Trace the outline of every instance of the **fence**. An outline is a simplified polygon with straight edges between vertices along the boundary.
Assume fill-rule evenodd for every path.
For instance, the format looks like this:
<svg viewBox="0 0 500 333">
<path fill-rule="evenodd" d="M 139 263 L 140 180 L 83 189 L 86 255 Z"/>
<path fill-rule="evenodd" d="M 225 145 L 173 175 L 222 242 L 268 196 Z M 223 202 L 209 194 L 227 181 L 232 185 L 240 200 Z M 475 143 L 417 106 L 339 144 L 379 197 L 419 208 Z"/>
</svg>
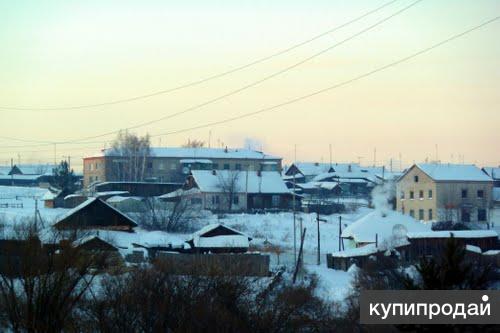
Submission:
<svg viewBox="0 0 500 333">
<path fill-rule="evenodd" d="M 167 252 L 158 252 L 156 259 L 157 263 L 161 265 L 168 273 L 179 275 L 223 275 L 246 276 L 269 276 L 269 263 L 270 259 L 268 255 L 254 254 L 187 254 Z"/>
</svg>

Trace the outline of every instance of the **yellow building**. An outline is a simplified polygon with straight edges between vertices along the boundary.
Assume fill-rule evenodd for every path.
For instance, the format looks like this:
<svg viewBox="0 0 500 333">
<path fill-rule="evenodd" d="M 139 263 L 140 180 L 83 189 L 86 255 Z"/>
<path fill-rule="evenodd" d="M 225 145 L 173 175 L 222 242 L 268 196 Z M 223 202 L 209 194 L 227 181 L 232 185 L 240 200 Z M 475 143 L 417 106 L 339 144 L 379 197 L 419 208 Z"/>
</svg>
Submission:
<svg viewBox="0 0 500 333">
<path fill-rule="evenodd" d="M 397 211 L 411 216 L 418 220 L 425 221 L 447 221 L 468 223 L 472 222 L 485 223 L 490 223 L 490 211 L 492 200 L 493 180 L 474 165 L 428 163 L 428 164 L 416 164 L 409 168 L 399 179 L 397 183 Z"/>
</svg>

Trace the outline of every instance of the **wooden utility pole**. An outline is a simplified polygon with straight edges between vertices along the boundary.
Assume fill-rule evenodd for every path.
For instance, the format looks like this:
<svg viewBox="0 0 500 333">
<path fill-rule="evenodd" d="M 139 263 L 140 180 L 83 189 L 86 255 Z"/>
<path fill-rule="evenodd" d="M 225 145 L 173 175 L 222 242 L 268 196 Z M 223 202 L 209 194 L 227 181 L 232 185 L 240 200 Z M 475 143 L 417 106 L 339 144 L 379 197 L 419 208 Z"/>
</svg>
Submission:
<svg viewBox="0 0 500 333">
<path fill-rule="evenodd" d="M 301 242 L 298 256 L 298 260 L 296 261 L 296 265 L 295 270 L 293 276 L 293 283 L 297 282 L 296 281 L 297 275 L 302 261 L 303 249 L 303 245 L 305 237 L 306 232 L 306 228 L 305 227 L 302 231 L 301 229 Z"/>
<path fill-rule="evenodd" d="M 326 220 L 324 219 L 320 219 L 319 213 L 318 209 L 316 214 L 317 228 L 317 265 L 319 265 L 321 264 L 320 255 L 320 227 L 319 222 L 322 221 L 322 222 L 326 222 Z"/>
<path fill-rule="evenodd" d="M 294 171 L 293 178 L 293 193 L 292 197 L 293 203 L 293 231 L 294 251 L 294 262 L 297 262 L 297 252 L 296 231 L 296 175 Z M 294 165 L 296 168 L 296 143 L 294 146 Z"/>
<path fill-rule="evenodd" d="M 339 240 L 338 247 L 340 252 L 342 250 L 341 245 L 341 235 L 342 231 L 341 224 L 342 218 L 343 217 L 339 216 Z"/>
</svg>

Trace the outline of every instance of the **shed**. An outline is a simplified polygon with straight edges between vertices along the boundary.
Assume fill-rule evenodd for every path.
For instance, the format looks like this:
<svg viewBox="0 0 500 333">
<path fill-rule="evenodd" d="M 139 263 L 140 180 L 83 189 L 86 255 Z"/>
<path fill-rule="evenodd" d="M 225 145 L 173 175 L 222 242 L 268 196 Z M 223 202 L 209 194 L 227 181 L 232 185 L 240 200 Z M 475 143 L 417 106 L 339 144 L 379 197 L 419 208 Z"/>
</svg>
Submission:
<svg viewBox="0 0 500 333">
<path fill-rule="evenodd" d="M 54 224 L 54 227 L 61 230 L 66 229 L 103 229 L 123 231 L 132 231 L 133 228 L 137 226 L 137 223 L 127 216 L 105 202 L 97 198 L 90 198 L 78 206 L 72 209 Z"/>
<path fill-rule="evenodd" d="M 227 226 L 220 224 L 210 224 L 192 234 L 191 238 L 186 241 L 190 246 L 193 252 L 204 253 L 208 252 L 217 253 L 226 253 L 230 252 L 235 253 L 240 253 L 247 252 L 251 238 L 240 232 Z"/>
</svg>

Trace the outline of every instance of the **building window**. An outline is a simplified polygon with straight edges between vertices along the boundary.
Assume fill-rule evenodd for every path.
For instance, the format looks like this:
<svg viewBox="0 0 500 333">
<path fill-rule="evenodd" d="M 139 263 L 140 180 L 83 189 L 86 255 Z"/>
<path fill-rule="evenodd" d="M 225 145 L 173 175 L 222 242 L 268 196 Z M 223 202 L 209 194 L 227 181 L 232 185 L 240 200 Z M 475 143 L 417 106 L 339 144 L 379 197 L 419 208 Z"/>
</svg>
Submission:
<svg viewBox="0 0 500 333">
<path fill-rule="evenodd" d="M 170 166 L 170 170 L 174 171 L 175 169 L 176 171 L 176 167 L 175 163 L 171 163 Z"/>
<path fill-rule="evenodd" d="M 224 170 L 229 170 L 230 168 L 230 164 L 224 164 L 223 167 Z"/>
<path fill-rule="evenodd" d="M 98 163 L 95 163 L 95 170 L 99 169 L 98 168 Z"/>
<path fill-rule="evenodd" d="M 483 222 L 487 220 L 486 217 L 486 209 L 478 209 L 477 211 L 478 217 L 478 221 Z"/>
<path fill-rule="evenodd" d="M 147 168 L 150 169 L 154 168 L 153 167 L 153 163 L 152 162 L 148 162 L 147 164 Z"/>
<path fill-rule="evenodd" d="M 402 191 L 400 193 L 400 198 L 403 199 L 405 198 L 405 193 L 406 192 Z"/>
<path fill-rule="evenodd" d="M 414 192 L 412 191 L 410 191 L 410 199 L 414 199 Z"/>
<path fill-rule="evenodd" d="M 414 176 L 414 181 L 417 182 L 419 182 L 419 176 L 417 175 Z"/>
<path fill-rule="evenodd" d="M 428 199 L 432 199 L 433 197 L 433 192 L 434 191 L 430 190 L 428 192 Z"/>
<path fill-rule="evenodd" d="M 428 220 L 432 220 L 433 218 L 433 211 L 434 210 L 430 209 L 428 211 Z"/>
<path fill-rule="evenodd" d="M 219 204 L 220 200 L 219 201 L 219 197 L 218 195 L 214 195 L 213 197 L 212 195 L 212 205 L 214 206 Z"/>
<path fill-rule="evenodd" d="M 409 214 L 413 219 L 415 217 L 415 213 L 413 209 L 412 208 L 409 212 Z"/>
<path fill-rule="evenodd" d="M 480 198 L 484 198 L 484 191 L 482 190 L 478 190 L 477 193 L 477 197 Z"/>
<path fill-rule="evenodd" d="M 241 170 L 241 164 L 235 164 L 235 170 Z"/>
<path fill-rule="evenodd" d="M 233 198 L 233 204 L 235 205 L 239 205 L 239 196 L 237 195 L 236 194 Z"/>
<path fill-rule="evenodd" d="M 216 170 L 220 167 L 219 166 L 218 163 L 213 163 L 212 166 L 213 169 Z"/>
<path fill-rule="evenodd" d="M 462 189 L 461 192 L 461 197 L 463 198 L 467 198 L 468 194 L 468 193 L 467 189 Z"/>
<path fill-rule="evenodd" d="M 424 220 L 424 211 L 423 209 L 419 209 L 419 220 Z"/>
<path fill-rule="evenodd" d="M 425 191 L 421 190 L 419 192 L 419 198 L 422 199 L 424 198 L 424 192 Z"/>
<path fill-rule="evenodd" d="M 158 170 L 165 170 L 165 163 L 161 161 L 158 163 Z"/>
</svg>

